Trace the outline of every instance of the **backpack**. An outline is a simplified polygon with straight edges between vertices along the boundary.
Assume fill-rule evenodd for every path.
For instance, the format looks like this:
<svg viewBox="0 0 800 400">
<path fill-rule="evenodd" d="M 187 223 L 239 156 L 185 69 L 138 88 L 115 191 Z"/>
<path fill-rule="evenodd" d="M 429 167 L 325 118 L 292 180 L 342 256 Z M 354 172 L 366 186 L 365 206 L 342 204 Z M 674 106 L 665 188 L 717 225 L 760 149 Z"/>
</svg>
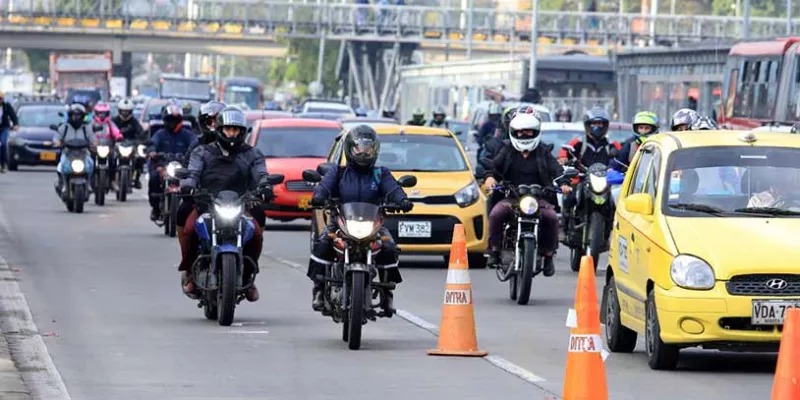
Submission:
<svg viewBox="0 0 800 400">
<path fill-rule="evenodd" d="M 68 128 L 66 123 L 64 123 L 63 125 L 62 123 L 63 130 L 59 130 L 59 134 L 61 138 L 61 141 L 64 141 L 67 131 Z M 88 136 L 87 129 L 87 124 L 83 124 L 81 128 L 83 132 L 84 138 L 87 142 L 91 142 L 91 141 Z"/>
</svg>

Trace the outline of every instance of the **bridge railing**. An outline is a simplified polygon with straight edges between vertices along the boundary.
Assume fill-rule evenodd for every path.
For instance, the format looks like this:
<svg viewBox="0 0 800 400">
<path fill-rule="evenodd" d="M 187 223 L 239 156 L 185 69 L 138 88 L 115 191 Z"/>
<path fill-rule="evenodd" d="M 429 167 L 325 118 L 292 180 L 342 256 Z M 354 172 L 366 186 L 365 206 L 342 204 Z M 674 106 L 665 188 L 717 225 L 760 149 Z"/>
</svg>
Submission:
<svg viewBox="0 0 800 400">
<path fill-rule="evenodd" d="M 75 0 L 63 2 L 36 0 L 0 0 L 0 25 L 28 26 L 38 28 L 85 28 L 144 31 L 169 31 L 211 35 L 222 34 L 246 36 L 301 37 L 319 37 L 324 33 L 333 38 L 363 37 L 368 40 L 403 41 L 417 41 L 466 44 L 531 41 L 531 12 L 500 11 L 492 9 L 476 9 L 466 11 L 459 8 L 341 4 L 307 4 L 284 1 L 198 0 L 192 10 L 165 2 L 126 0 Z M 739 39 L 742 35 L 742 18 L 686 15 L 661 15 L 654 17 L 635 14 L 541 11 L 538 20 L 539 40 L 585 42 L 645 42 L 668 43 Z M 750 37 L 770 37 L 800 33 L 800 21 L 794 21 L 790 32 L 785 19 L 752 17 L 750 21 Z"/>
</svg>

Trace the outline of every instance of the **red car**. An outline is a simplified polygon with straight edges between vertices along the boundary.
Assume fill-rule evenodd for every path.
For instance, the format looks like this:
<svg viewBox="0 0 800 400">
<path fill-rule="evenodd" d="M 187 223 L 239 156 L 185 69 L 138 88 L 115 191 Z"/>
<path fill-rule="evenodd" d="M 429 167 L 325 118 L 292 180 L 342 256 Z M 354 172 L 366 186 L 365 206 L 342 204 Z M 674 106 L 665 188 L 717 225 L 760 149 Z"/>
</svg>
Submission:
<svg viewBox="0 0 800 400">
<path fill-rule="evenodd" d="M 283 183 L 274 187 L 276 199 L 267 205 L 265 214 L 269 218 L 285 222 L 297 219 L 310 219 L 312 214 L 308 204 L 314 187 L 305 183 L 302 178 L 302 171 L 306 169 L 316 169 L 319 164 L 325 162 L 334 139 L 342 130 L 342 126 L 339 122 L 330 120 L 290 118 L 279 118 L 277 119 L 263 119 L 254 122 L 248 143 L 257 148 L 266 156 L 267 171 L 271 174 L 281 174 L 285 176 Z"/>
</svg>

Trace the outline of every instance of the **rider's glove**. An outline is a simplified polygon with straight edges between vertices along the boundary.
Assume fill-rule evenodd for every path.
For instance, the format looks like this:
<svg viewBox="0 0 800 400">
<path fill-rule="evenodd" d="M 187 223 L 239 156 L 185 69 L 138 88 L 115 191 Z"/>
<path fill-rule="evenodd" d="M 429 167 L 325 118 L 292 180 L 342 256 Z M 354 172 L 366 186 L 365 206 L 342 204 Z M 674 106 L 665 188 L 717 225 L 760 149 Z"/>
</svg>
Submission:
<svg viewBox="0 0 800 400">
<path fill-rule="evenodd" d="M 194 187 L 188 186 L 181 186 L 180 190 L 182 194 L 190 195 L 193 193 L 194 189 Z"/>
<path fill-rule="evenodd" d="M 399 205 L 400 210 L 404 212 L 410 212 L 413 208 L 413 203 L 407 198 L 400 201 Z"/>
<path fill-rule="evenodd" d="M 258 195 L 263 202 L 268 202 L 274 199 L 275 197 L 273 190 L 271 186 L 272 185 L 262 185 L 258 187 Z"/>
<path fill-rule="evenodd" d="M 311 206 L 318 207 L 323 207 L 325 204 L 325 198 L 321 197 L 312 197 L 309 203 Z"/>
</svg>

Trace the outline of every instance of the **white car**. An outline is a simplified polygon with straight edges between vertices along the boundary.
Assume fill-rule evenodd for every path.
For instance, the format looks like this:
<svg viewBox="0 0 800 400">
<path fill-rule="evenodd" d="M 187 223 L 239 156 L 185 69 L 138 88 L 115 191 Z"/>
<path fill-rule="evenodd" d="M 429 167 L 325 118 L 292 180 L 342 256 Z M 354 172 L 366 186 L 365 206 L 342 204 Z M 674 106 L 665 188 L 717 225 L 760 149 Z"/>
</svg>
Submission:
<svg viewBox="0 0 800 400">
<path fill-rule="evenodd" d="M 303 105 L 301 113 L 316 113 L 337 114 L 341 114 L 344 116 L 354 116 L 355 112 L 350 106 L 342 103 L 319 101 L 306 101 Z"/>
</svg>

